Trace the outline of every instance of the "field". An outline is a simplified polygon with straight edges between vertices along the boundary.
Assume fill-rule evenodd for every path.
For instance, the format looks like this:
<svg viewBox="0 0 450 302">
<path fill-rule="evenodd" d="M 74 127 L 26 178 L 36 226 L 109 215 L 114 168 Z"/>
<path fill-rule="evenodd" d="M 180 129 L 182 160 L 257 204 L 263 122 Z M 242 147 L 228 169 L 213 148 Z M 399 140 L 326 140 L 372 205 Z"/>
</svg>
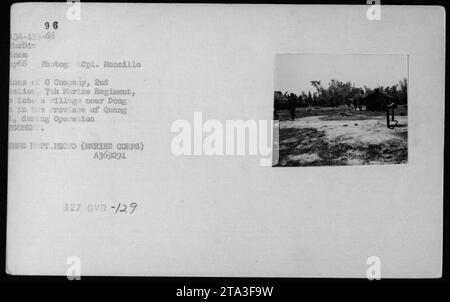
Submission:
<svg viewBox="0 0 450 302">
<path fill-rule="evenodd" d="M 386 112 L 355 111 L 346 106 L 338 108 L 330 108 L 320 107 L 296 109 L 296 119 L 291 121 L 288 110 L 278 110 L 280 123 L 279 138 L 279 163 L 275 166 L 313 166 L 383 164 L 398 164 L 407 162 L 407 138 L 408 134 L 407 119 L 407 109 L 399 108 L 395 113 L 395 119 L 398 123 L 393 130 L 386 127 Z"/>
</svg>

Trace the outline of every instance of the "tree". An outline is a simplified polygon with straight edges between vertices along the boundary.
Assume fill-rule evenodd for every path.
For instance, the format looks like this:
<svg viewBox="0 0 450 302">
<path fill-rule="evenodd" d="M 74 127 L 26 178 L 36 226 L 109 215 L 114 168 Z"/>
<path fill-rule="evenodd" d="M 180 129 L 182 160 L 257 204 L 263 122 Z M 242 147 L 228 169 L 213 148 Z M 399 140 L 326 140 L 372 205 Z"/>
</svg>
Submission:
<svg viewBox="0 0 450 302">
<path fill-rule="evenodd" d="M 316 89 L 318 93 L 318 97 L 320 98 L 320 91 L 322 87 L 321 86 L 321 81 L 311 81 L 311 85 L 315 88 L 316 88 Z"/>
<path fill-rule="evenodd" d="M 407 83 L 407 79 L 405 78 L 399 82 L 399 85 L 400 91 L 398 92 L 399 96 L 399 103 L 402 104 L 407 104 L 407 90 L 408 86 Z"/>
<path fill-rule="evenodd" d="M 308 94 L 307 99 L 308 103 L 315 105 L 314 102 L 314 100 L 313 99 L 310 91 L 308 91 Z"/>
</svg>

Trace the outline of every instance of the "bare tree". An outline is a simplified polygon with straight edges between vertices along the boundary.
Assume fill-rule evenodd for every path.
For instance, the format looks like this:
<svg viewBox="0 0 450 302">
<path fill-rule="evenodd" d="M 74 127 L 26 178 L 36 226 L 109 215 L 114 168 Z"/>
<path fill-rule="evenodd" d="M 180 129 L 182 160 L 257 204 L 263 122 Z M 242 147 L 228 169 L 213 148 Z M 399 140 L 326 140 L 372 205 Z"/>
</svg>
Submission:
<svg viewBox="0 0 450 302">
<path fill-rule="evenodd" d="M 315 88 L 316 88 L 318 96 L 318 100 L 320 100 L 320 90 L 322 89 L 321 85 L 321 81 L 311 81 L 311 85 Z"/>
</svg>

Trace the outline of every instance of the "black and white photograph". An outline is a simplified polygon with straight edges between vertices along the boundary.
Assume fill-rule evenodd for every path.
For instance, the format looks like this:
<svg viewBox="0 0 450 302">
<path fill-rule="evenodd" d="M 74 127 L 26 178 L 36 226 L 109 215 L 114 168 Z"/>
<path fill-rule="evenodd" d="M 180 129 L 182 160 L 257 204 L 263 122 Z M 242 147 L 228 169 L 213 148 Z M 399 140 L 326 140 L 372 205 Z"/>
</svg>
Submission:
<svg viewBox="0 0 450 302">
<path fill-rule="evenodd" d="M 3 281 L 53 280 L 70 284 L 104 280 L 146 283 L 146 293 L 153 299 L 157 290 L 167 299 L 191 297 L 206 301 L 218 297 L 302 297 L 297 283 L 338 283 L 344 280 L 370 284 L 399 279 L 438 279 L 447 276 L 444 198 L 444 170 L 446 11 L 442 5 L 392 5 L 360 1 L 354 4 L 298 3 L 127 3 L 70 1 L 10 3 L 5 11 L 3 45 L 10 64 L 5 64 L 4 99 L 5 153 L 2 246 Z"/>
<path fill-rule="evenodd" d="M 276 166 L 325 166 L 348 165 L 399 164 L 408 163 L 408 57 L 404 55 L 344 54 L 282 54 L 276 56 L 275 69 L 274 119 L 279 121 L 279 160 Z"/>
</svg>

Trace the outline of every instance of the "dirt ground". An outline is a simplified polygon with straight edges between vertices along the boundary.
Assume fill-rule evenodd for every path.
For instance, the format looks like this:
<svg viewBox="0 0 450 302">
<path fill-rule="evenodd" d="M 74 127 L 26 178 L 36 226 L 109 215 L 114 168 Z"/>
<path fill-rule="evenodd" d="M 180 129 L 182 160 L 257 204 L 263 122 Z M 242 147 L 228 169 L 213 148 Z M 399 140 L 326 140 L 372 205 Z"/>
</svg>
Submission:
<svg viewBox="0 0 450 302">
<path fill-rule="evenodd" d="M 278 113 L 280 117 L 279 144 L 279 162 L 277 166 L 306 166 L 384 164 L 398 164 L 407 162 L 407 116 L 404 112 L 395 116 L 397 126 L 393 129 L 387 129 L 386 124 L 386 117 L 384 112 L 353 111 L 347 108 L 297 108 L 296 119 L 291 121 L 287 111 Z"/>
</svg>

